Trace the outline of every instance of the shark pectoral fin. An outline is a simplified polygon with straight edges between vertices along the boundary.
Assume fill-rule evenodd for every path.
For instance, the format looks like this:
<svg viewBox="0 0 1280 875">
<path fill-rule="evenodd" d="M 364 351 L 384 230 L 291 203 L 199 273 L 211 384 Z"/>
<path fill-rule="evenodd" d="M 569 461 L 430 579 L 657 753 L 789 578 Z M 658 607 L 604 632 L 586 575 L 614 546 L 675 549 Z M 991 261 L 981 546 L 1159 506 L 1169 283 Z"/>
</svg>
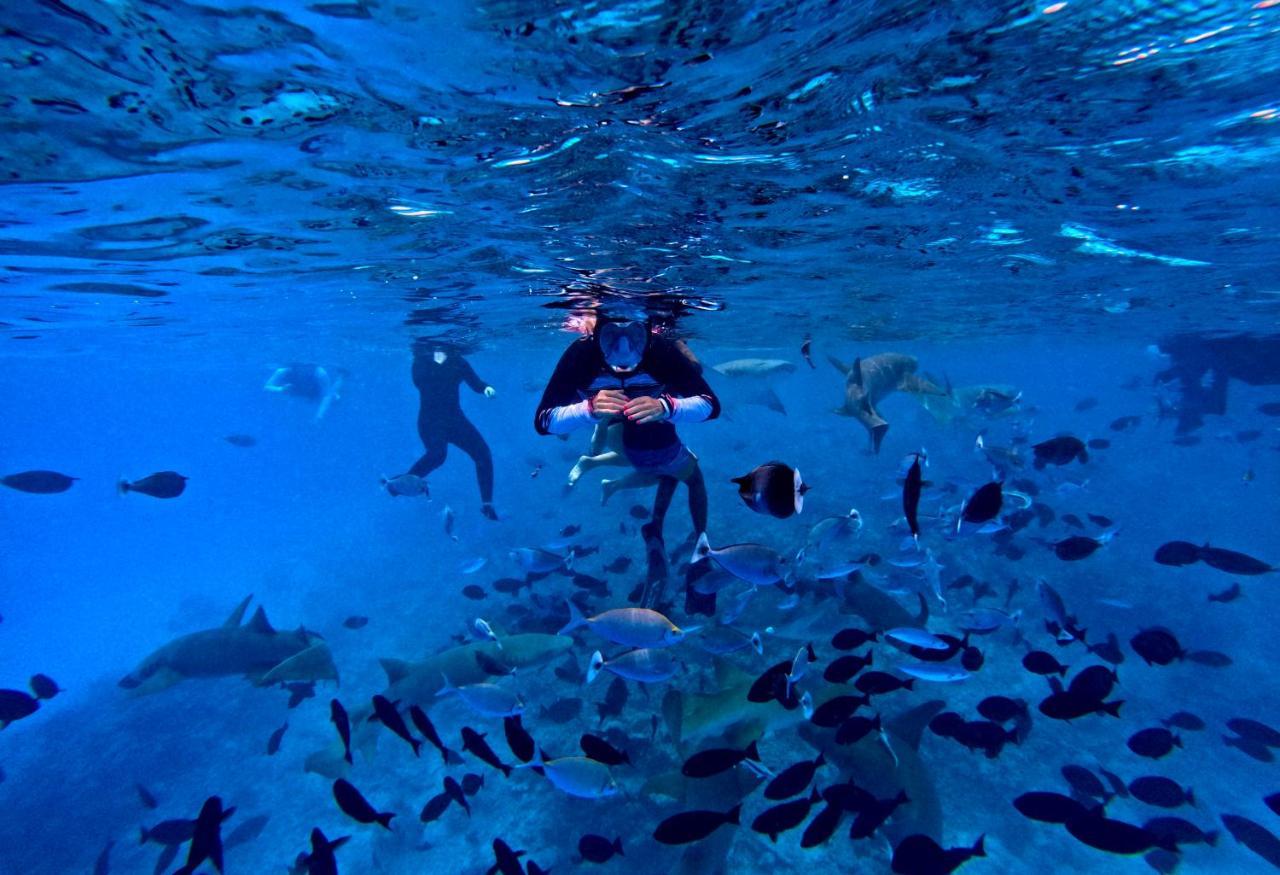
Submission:
<svg viewBox="0 0 1280 875">
<path fill-rule="evenodd" d="M 250 594 L 242 601 L 223 624 L 224 628 L 236 628 L 240 626 L 243 620 L 244 614 L 254 595 Z"/>
<path fill-rule="evenodd" d="M 324 643 L 317 643 L 277 664 L 261 678 L 259 684 L 266 685 L 288 681 L 338 680 L 338 672 L 328 645 Z"/>
<path fill-rule="evenodd" d="M 166 667 L 160 667 L 137 686 L 128 690 L 130 695 L 136 697 L 153 694 L 168 688 L 184 680 L 185 676 L 173 669 Z"/>
<path fill-rule="evenodd" d="M 919 747 L 924 729 L 933 718 L 947 706 L 943 700 L 931 700 L 899 714 L 884 725 L 886 733 L 908 744 L 913 750 Z"/>
<path fill-rule="evenodd" d="M 345 777 L 350 767 L 345 760 L 343 745 L 336 740 L 324 748 L 308 755 L 304 763 L 304 772 L 314 773 L 333 780 Z"/>
</svg>

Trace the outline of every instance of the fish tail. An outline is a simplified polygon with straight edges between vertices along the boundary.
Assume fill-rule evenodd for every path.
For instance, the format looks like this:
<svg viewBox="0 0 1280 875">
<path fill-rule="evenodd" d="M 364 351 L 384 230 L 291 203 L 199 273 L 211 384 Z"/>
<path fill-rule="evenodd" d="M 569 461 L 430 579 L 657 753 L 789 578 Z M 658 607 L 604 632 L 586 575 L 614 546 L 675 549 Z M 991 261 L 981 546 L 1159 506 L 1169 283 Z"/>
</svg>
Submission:
<svg viewBox="0 0 1280 875">
<path fill-rule="evenodd" d="M 605 663 L 601 652 L 597 650 L 592 655 L 586 677 L 586 683 L 590 684 L 604 667 Z"/>
<path fill-rule="evenodd" d="M 1205 843 L 1212 847 L 1216 847 L 1220 832 L 1216 830 L 1212 830 L 1205 833 Z"/>
<path fill-rule="evenodd" d="M 119 495 L 124 495 L 130 491 L 130 485 L 127 479 L 121 477 L 117 482 L 117 491 Z"/>
<path fill-rule="evenodd" d="M 376 815 L 376 820 L 380 825 L 389 830 L 390 828 L 390 822 L 395 816 L 395 814 L 391 812 L 384 812 Z"/>
<path fill-rule="evenodd" d="M 139 844 L 144 845 L 148 841 L 149 835 L 147 829 L 143 826 L 139 826 L 140 835 L 140 839 Z"/>
<path fill-rule="evenodd" d="M 615 839 L 613 845 L 613 849 L 614 853 L 620 856 L 625 856 L 622 845 L 620 836 Z"/>
<path fill-rule="evenodd" d="M 564 635 L 568 632 L 580 627 L 586 623 L 586 621 L 581 612 L 573 601 L 567 600 L 570 617 L 568 622 L 559 630 L 558 635 Z"/>
<path fill-rule="evenodd" d="M 699 534 L 698 540 L 696 544 L 691 562 L 695 563 L 711 555 L 711 550 L 706 533 L 703 532 Z"/>
<path fill-rule="evenodd" d="M 733 825 L 739 825 L 740 822 L 741 804 L 737 804 L 725 814 L 725 823 Z"/>
<path fill-rule="evenodd" d="M 447 676 L 442 672 L 443 685 L 441 689 L 437 691 L 436 696 L 439 697 L 457 691 L 457 688 L 452 684 Z"/>
<path fill-rule="evenodd" d="M 413 749 L 416 758 L 420 755 L 420 751 L 423 741 L 415 739 L 410 739 L 410 743 Z"/>
<path fill-rule="evenodd" d="M 753 740 L 744 751 L 745 757 L 746 758 L 756 762 L 761 762 L 756 740 Z"/>
<path fill-rule="evenodd" d="M 1117 700 L 1116 701 L 1105 703 L 1101 708 L 1108 714 L 1119 719 L 1120 713 L 1120 707 L 1124 704 L 1124 700 Z"/>
<path fill-rule="evenodd" d="M 1188 788 L 1186 792 L 1186 800 L 1190 805 L 1195 806 L 1197 805 L 1193 790 L 1192 788 Z"/>
<path fill-rule="evenodd" d="M 984 844 L 985 838 L 985 834 L 981 834 L 975 842 L 970 852 L 972 856 L 986 857 Z"/>
</svg>

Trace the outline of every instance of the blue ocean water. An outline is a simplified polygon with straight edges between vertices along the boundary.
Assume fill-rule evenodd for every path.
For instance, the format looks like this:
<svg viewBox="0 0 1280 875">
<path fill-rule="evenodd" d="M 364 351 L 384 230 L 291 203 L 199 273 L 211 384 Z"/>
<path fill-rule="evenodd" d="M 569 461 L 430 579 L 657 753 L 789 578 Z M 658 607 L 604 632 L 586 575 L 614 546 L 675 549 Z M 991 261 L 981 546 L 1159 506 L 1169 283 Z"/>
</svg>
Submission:
<svg viewBox="0 0 1280 875">
<path fill-rule="evenodd" d="M 174 871 L 137 828 L 196 816 L 211 795 L 237 810 L 221 827 L 225 872 L 283 872 L 322 829 L 343 872 L 480 873 L 494 864 L 496 838 L 551 872 L 577 868 L 582 834 L 621 837 L 624 854 L 602 865 L 620 872 L 943 871 L 901 849 L 912 834 L 958 849 L 985 844 L 962 872 L 1253 872 L 1277 867 L 1274 744 L 1239 740 L 1275 727 L 1275 573 L 1216 560 L 1205 544 L 1280 564 L 1280 374 L 1277 3 L 1031 3 L 192 3 L 151 0 L 38 0 L 0 12 L 0 476 L 50 470 L 78 478 L 62 493 L 0 488 L 0 722 L 0 864 L 0 873 Z M 667 681 L 584 680 L 593 651 L 622 655 L 597 626 L 556 638 L 575 602 L 587 616 L 631 606 L 650 573 L 641 529 L 655 501 L 652 485 L 600 499 L 617 465 L 565 482 L 591 431 L 538 435 L 534 410 L 582 316 L 642 308 L 664 338 L 685 340 L 722 409 L 714 420 L 677 425 L 707 482 L 710 545 L 761 544 L 784 560 L 780 584 L 727 583 L 710 614 L 686 602 L 686 589 L 716 558 L 692 564 L 695 536 L 682 484 L 666 519 L 664 615 L 686 631 Z M 869 669 L 894 673 L 916 660 L 883 639 L 893 626 L 958 636 L 974 607 L 1005 610 L 1011 625 L 970 639 L 984 660 L 966 679 L 876 695 L 856 712 L 886 727 L 844 746 L 792 701 L 747 702 L 748 684 L 811 642 L 816 661 L 795 684 L 818 705 L 855 687 L 823 678 L 842 628 L 877 631 Z M 368 716 L 374 694 L 424 709 L 450 749 L 470 726 L 511 764 L 503 719 L 435 694 L 441 665 L 486 682 L 478 653 L 515 673 L 487 680 L 524 699 L 523 725 L 549 757 L 577 757 L 582 733 L 598 733 L 629 754 L 607 798 L 576 798 L 525 767 L 506 777 L 471 753 L 448 765 L 428 743 L 419 755 Z M 850 839 L 851 809 L 828 842 L 802 848 L 801 835 L 826 801 L 774 842 L 751 824 L 777 803 L 745 765 L 704 780 L 680 774 L 691 754 L 755 741 L 770 773 L 824 753 L 812 787 L 830 791 L 848 780 L 877 798 L 910 797 L 870 838 Z M 441 346 L 470 364 L 493 398 L 461 385 L 460 406 L 493 453 L 495 521 L 484 516 L 475 465 L 457 446 L 428 478 L 430 497 L 391 497 L 384 484 L 422 456 L 413 360 Z M 1022 814 L 1012 802 L 1029 790 L 1072 794 L 1063 765 L 1166 778 L 1194 791 L 1195 804 L 1168 810 L 1128 795 L 1081 801 L 1075 831 L 1137 827 L 1133 853 L 1113 853 Z M 1040 711 L 1052 683 L 1022 666 L 1028 651 L 1047 651 L 1071 669 L 1113 665 L 1119 710 L 1059 721 Z M 148 656 L 184 635 L 219 628 L 248 595 L 277 631 L 200 645 L 213 670 L 171 666 L 137 689 Z M 944 708 L 972 722 L 994 694 L 1027 702 L 993 758 L 928 728 Z M 731 481 L 776 458 L 800 471 L 810 490 L 798 515 L 754 513 Z M 914 357 L 922 382 L 834 412 L 876 380 L 870 369 L 836 370 L 890 352 Z M 739 821 L 679 847 L 654 840 L 659 823 L 681 812 L 740 806 Z M 993 479 L 1004 483 L 1003 530 L 955 533 L 967 497 Z M 1182 710 L 1204 722 L 1156 761 L 1125 742 Z M 917 451 L 926 453 L 918 548 L 904 529 L 903 472 Z M 320 367 L 328 400 L 263 390 L 280 367 Z M 389 828 L 355 822 L 334 801 L 339 778 L 394 817 Z M 1168 665 L 1148 665 L 1131 640 L 1153 626 L 1170 630 L 1186 653 Z M 423 804 L 467 773 L 485 777 L 469 801 L 423 823 Z M 1088 443 L 1087 460 L 1036 468 L 1034 445 L 1066 434 Z M 176 499 L 121 493 L 117 484 L 167 470 L 189 478 Z M 317 658 L 265 678 L 277 659 L 237 663 L 264 640 Z M 1156 842 L 1162 815 L 1220 833 L 1212 844 Z M 1085 641 L 1047 631 L 1043 584 L 1060 595 Z M 568 567 L 528 576 L 513 553 L 528 547 L 570 558 Z M 354 763 L 347 767 L 329 712 L 335 697 L 352 715 Z M 1067 562 L 1052 547 L 1074 536 L 1095 539 L 1096 552 Z M 385 659 L 424 664 L 419 685 L 398 684 Z M 832 544 L 823 533 L 853 507 L 864 524 Z M 1153 561 L 1161 545 L 1190 542 L 1188 565 Z M 291 706 L 279 682 L 311 678 L 314 695 Z M 872 410 L 890 424 L 876 453 L 863 422 Z M 62 691 L 35 700 L 34 674 L 50 676 Z M 423 419 L 447 418 L 450 397 L 431 398 Z M 510 646 L 478 643 L 477 617 Z"/>
</svg>

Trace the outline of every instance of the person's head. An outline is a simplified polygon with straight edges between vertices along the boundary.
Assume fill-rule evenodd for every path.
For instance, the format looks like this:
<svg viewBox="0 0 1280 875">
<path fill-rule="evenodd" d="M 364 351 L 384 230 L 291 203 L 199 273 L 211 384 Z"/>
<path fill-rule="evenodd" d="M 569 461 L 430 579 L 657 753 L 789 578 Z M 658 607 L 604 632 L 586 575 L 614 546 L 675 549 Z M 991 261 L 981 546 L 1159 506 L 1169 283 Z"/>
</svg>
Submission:
<svg viewBox="0 0 1280 875">
<path fill-rule="evenodd" d="M 593 335 L 604 360 L 613 373 L 626 374 L 637 370 L 648 347 L 652 332 L 651 320 L 643 309 L 628 306 L 610 308 L 598 313 Z"/>
</svg>

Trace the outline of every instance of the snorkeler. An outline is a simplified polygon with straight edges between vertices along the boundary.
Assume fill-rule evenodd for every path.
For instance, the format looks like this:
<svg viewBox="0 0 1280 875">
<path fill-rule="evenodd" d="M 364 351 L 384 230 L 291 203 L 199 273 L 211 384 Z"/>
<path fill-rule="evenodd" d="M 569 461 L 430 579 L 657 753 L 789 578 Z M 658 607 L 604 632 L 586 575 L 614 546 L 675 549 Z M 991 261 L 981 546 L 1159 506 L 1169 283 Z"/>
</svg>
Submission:
<svg viewBox="0 0 1280 875">
<path fill-rule="evenodd" d="M 445 462 L 448 445 L 453 444 L 471 457 L 475 465 L 483 515 L 492 520 L 499 519 L 493 506 L 493 465 L 491 452 L 483 437 L 462 411 L 459 400 L 459 385 L 464 382 L 474 391 L 492 399 L 497 391 L 480 378 L 469 363 L 459 354 L 439 341 L 428 344 L 415 344 L 412 378 L 420 397 L 417 427 L 426 451 L 407 473 L 423 478 Z"/>
<path fill-rule="evenodd" d="M 658 486 L 652 516 L 642 529 L 649 556 L 649 578 L 641 605 L 655 605 L 660 599 L 667 574 L 662 526 L 679 481 L 688 487 L 690 515 L 696 535 L 706 530 L 708 506 L 704 479 L 696 458 L 681 441 L 674 425 L 683 422 L 699 422 L 715 418 L 721 409 L 718 398 L 702 376 L 700 367 L 686 347 L 654 333 L 652 322 L 644 312 L 627 309 L 597 314 L 592 333 L 570 345 L 556 366 L 535 415 L 535 429 L 541 434 L 563 434 L 576 429 L 606 423 L 621 426 L 621 451 L 640 476 L 656 479 Z"/>
</svg>

